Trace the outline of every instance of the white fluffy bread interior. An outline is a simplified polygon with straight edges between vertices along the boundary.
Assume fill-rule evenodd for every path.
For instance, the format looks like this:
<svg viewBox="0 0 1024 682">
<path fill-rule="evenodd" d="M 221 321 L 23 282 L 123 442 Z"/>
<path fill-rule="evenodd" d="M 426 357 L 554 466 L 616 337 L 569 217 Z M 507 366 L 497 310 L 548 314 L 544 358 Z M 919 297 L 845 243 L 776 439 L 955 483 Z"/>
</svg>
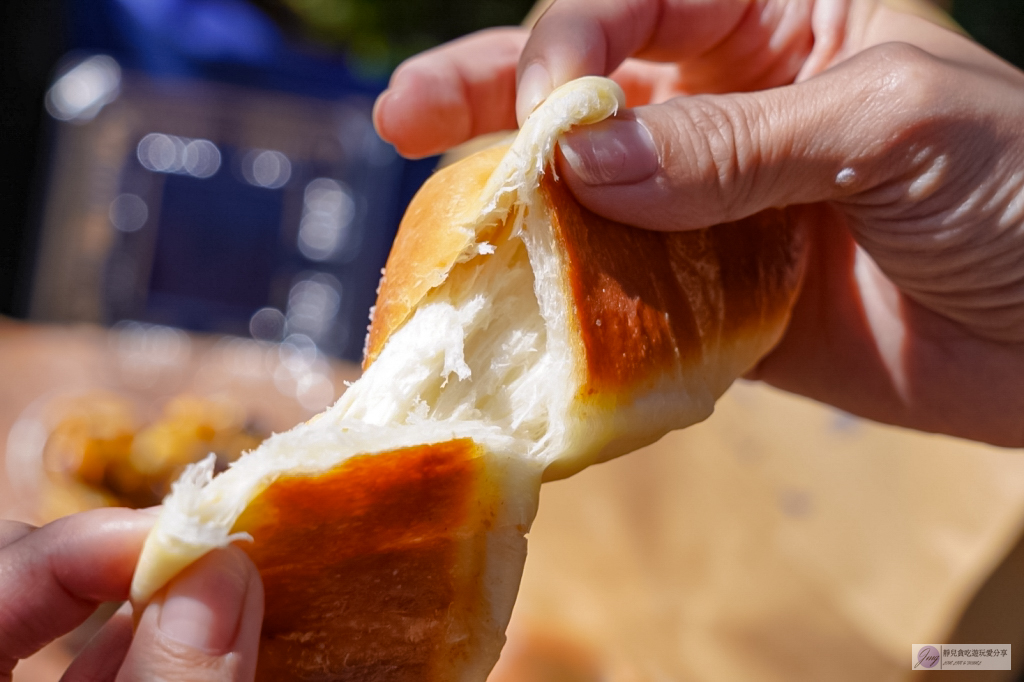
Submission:
<svg viewBox="0 0 1024 682">
<path fill-rule="evenodd" d="M 132 584 L 132 601 L 143 604 L 172 577 L 207 552 L 241 538 L 230 531 L 246 506 L 282 474 L 314 474 L 330 470 L 352 456 L 470 437 L 519 473 L 508 477 L 508 498 L 520 497 L 525 503 L 508 506 L 509 522 L 530 527 L 542 470 L 565 450 L 567 414 L 581 376 L 570 353 L 566 301 L 561 289 L 558 258 L 538 186 L 540 174 L 551 160 L 557 138 L 573 125 L 598 121 L 614 114 L 625 98 L 614 82 L 595 78 L 576 81 L 554 92 L 524 126 L 483 192 L 476 234 L 500 235 L 493 246 L 478 238 L 470 240 L 464 262 L 457 264 L 442 285 L 429 292 L 408 321 L 390 337 L 377 359 L 333 407 L 310 421 L 269 439 L 214 479 L 211 459 L 187 469 L 165 500 L 157 523 L 147 539 Z"/>
<path fill-rule="evenodd" d="M 408 322 L 391 337 L 379 357 L 323 419 L 337 418 L 385 427 L 433 422 L 451 424 L 454 429 L 498 429 L 516 455 L 542 463 L 556 451 L 562 439 L 563 421 L 552 415 L 561 415 L 574 391 L 568 345 L 563 335 L 548 330 L 558 328 L 559 323 L 546 323 L 534 294 L 534 278 L 524 243 L 516 236 L 498 243 L 493 253 L 458 265 L 445 282 L 430 293 Z"/>
</svg>

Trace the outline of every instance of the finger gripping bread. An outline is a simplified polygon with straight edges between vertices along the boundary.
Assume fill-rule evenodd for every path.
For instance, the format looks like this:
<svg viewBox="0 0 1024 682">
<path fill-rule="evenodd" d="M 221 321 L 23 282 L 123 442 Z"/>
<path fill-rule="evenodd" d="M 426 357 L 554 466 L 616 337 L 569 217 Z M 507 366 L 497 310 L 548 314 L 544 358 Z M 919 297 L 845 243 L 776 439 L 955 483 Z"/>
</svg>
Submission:
<svg viewBox="0 0 1024 682">
<path fill-rule="evenodd" d="M 534 518 L 540 484 L 634 449 L 710 415 L 716 398 L 776 343 L 787 321 L 803 270 L 804 239 L 778 211 L 709 230 L 655 234 L 604 220 L 579 205 L 550 169 L 556 140 L 566 129 L 612 116 L 623 100 L 613 82 L 590 77 L 560 88 L 533 114 L 511 144 L 488 149 L 436 173 L 416 195 L 404 218 L 386 268 L 368 338 L 363 376 L 326 413 L 272 438 L 214 479 L 211 462 L 191 470 L 176 484 L 144 549 L 133 583 L 133 601 L 156 600 L 167 581 L 206 551 L 239 540 L 264 577 L 267 607 L 257 672 L 260 679 L 373 680 L 484 680 L 500 651 L 526 554 L 525 534 Z"/>
</svg>

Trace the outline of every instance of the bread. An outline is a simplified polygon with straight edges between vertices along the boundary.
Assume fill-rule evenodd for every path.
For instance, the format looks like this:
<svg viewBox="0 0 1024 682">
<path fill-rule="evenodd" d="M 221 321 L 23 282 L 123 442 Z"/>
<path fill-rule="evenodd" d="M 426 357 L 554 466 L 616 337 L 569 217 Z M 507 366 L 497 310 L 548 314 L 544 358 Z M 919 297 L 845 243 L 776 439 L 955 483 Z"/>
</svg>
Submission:
<svg viewBox="0 0 1024 682">
<path fill-rule="evenodd" d="M 804 239 L 777 210 L 709 230 L 680 233 L 649 233 L 604 220 L 581 207 L 550 170 L 557 137 L 574 125 L 595 122 L 613 114 L 624 100 L 612 81 L 588 77 L 558 89 L 530 118 L 511 144 L 489 149 L 434 174 L 410 204 L 388 261 L 367 343 L 363 376 L 326 412 L 286 433 L 274 436 L 212 481 L 212 461 L 192 469 L 176 484 L 144 549 L 133 583 L 132 600 L 143 604 L 184 567 L 211 549 L 239 540 L 261 570 L 268 600 L 257 676 L 261 679 L 372 680 L 484 680 L 500 651 L 526 554 L 525 536 L 534 518 L 541 481 L 562 477 L 655 440 L 666 432 L 707 418 L 720 394 L 775 344 L 786 324 L 803 270 Z"/>
</svg>

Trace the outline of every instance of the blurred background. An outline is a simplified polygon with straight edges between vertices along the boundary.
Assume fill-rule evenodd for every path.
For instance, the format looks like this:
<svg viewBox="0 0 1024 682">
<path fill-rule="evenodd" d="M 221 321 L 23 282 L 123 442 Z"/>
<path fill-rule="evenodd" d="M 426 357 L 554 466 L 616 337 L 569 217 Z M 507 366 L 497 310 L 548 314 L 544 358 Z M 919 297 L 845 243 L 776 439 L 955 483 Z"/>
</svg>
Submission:
<svg viewBox="0 0 1024 682">
<path fill-rule="evenodd" d="M 534 0 L 6 0 L 0 9 L 0 222 L 0 314 L 45 321 L 86 321 L 109 325 L 125 319 L 276 341 L 295 334 L 335 357 L 359 361 L 368 312 L 378 275 L 405 204 L 434 165 L 432 160 L 408 163 L 375 136 L 369 117 L 373 99 L 383 89 L 391 69 L 409 55 L 482 27 L 521 23 Z M 943 3 L 974 36 L 1011 61 L 1024 61 L 1024 4 L 1016 0 L 964 0 Z"/>
<path fill-rule="evenodd" d="M 2 191 L 0 249 L 0 313 L 44 321 L 86 321 L 109 325 L 124 319 L 279 342 L 295 334 L 331 356 L 358 361 L 377 279 L 407 201 L 432 169 L 434 161 L 406 162 L 374 134 L 370 117 L 373 102 L 397 63 L 414 53 L 482 27 L 520 23 L 533 2 L 529 0 L 389 0 L 16 0 L 4 3 L 0 41 L 3 46 Z"/>
<path fill-rule="evenodd" d="M 273 431 L 285 429 L 328 405 L 355 376 L 376 285 L 404 207 L 438 160 L 405 161 L 375 135 L 370 118 L 373 101 L 401 59 L 475 29 L 523 22 L 534 0 L 6 0 L 0 4 L 0 378 L 0 515 L 39 523 L 76 510 L 106 504 L 153 505 L 185 464 L 214 451 L 221 467 Z M 1015 643 L 1024 652 L 1024 459 L 1017 453 L 884 427 L 761 386 L 740 384 L 721 401 L 713 418 L 642 451 L 545 487 L 509 641 L 493 682 L 692 680 L 902 680 L 911 643 Z M 937 1 L 980 42 L 1024 67 L 1024 3 L 1020 0 Z M 18 667 L 15 680 L 56 680 L 90 626 Z M 1014 680 L 1014 672 L 975 678 Z"/>
</svg>

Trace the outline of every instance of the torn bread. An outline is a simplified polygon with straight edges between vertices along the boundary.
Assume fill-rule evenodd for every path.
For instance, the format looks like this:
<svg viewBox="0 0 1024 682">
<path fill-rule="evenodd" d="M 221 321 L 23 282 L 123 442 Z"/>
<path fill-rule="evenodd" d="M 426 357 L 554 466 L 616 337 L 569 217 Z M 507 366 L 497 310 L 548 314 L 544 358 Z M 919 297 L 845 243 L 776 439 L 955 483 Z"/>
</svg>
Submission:
<svg viewBox="0 0 1024 682">
<path fill-rule="evenodd" d="M 275 435 L 214 479 L 211 462 L 193 468 L 175 485 L 144 548 L 133 582 L 132 601 L 146 603 L 176 574 L 207 551 L 240 540 L 261 571 L 268 599 L 257 674 L 260 679 L 359 680 L 484 680 L 499 655 L 526 554 L 525 536 L 535 515 L 541 481 L 561 477 L 654 441 L 666 432 L 707 418 L 717 397 L 776 343 L 786 324 L 803 273 L 804 239 L 777 210 L 700 232 L 652 233 L 604 220 L 580 206 L 550 170 L 556 142 L 563 131 L 610 117 L 623 103 L 622 93 L 612 81 L 588 77 L 559 88 L 536 110 L 510 145 L 488 149 L 436 173 L 416 195 L 405 216 L 387 265 L 367 343 L 363 376 L 326 412 L 286 433 Z"/>
</svg>

